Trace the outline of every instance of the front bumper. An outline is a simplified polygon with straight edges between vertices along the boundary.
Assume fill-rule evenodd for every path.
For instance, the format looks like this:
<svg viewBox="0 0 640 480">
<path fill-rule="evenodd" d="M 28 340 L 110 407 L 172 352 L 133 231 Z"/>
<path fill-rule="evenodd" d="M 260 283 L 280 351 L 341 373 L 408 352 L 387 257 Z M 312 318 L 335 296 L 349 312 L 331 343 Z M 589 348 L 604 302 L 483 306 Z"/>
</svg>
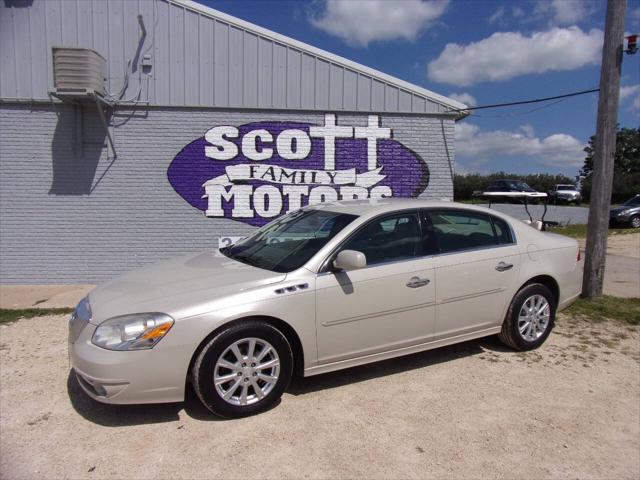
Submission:
<svg viewBox="0 0 640 480">
<path fill-rule="evenodd" d="M 631 216 L 623 217 L 615 216 L 611 215 L 613 216 L 610 216 L 609 225 L 613 227 L 618 226 L 627 226 L 630 224 L 630 220 Z"/>
<path fill-rule="evenodd" d="M 111 351 L 98 347 L 90 342 L 96 326 L 88 323 L 74 342 L 69 341 L 69 356 L 71 365 L 81 387 L 91 398 L 104 403 L 121 404 L 155 403 L 178 402 L 184 400 L 185 382 L 190 358 L 180 346 L 162 345 L 164 339 L 152 349 L 133 351 Z"/>
<path fill-rule="evenodd" d="M 570 202 L 581 201 L 581 197 L 580 195 L 570 194 L 557 194 L 556 196 L 557 200 Z"/>
</svg>

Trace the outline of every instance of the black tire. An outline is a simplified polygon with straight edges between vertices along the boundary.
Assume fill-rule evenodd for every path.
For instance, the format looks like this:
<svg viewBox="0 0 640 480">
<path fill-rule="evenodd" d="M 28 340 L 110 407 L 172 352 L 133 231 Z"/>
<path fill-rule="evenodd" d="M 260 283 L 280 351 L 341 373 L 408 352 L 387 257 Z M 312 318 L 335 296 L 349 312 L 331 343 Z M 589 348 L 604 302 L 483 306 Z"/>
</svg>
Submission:
<svg viewBox="0 0 640 480">
<path fill-rule="evenodd" d="M 237 418 L 249 416 L 270 409 L 278 403 L 283 393 L 291 381 L 293 366 L 293 357 L 291 348 L 285 336 L 277 329 L 271 325 L 259 320 L 251 320 L 230 326 L 213 337 L 201 350 L 197 356 L 192 369 L 192 378 L 194 389 L 202 403 L 214 414 L 227 418 Z M 236 342 L 248 338 L 254 338 L 268 343 L 276 351 L 279 361 L 279 371 L 278 378 L 271 390 L 261 399 L 254 399 L 255 403 L 243 405 L 235 405 L 225 400 L 214 385 L 214 375 L 216 364 L 228 348 Z M 251 391 L 255 396 L 255 390 L 250 385 Z"/>
<path fill-rule="evenodd" d="M 536 283 L 532 283 L 524 286 L 514 297 L 510 305 L 503 323 L 502 330 L 498 335 L 499 339 L 506 345 L 516 350 L 523 351 L 532 350 L 537 348 L 542 345 L 549 335 L 554 325 L 557 305 L 554 297 L 550 290 L 544 285 Z M 539 338 L 530 341 L 524 338 L 520 333 L 518 323 L 520 312 L 526 300 L 536 295 L 540 295 L 548 302 L 549 308 L 549 318 L 545 329 L 542 333 Z"/>
<path fill-rule="evenodd" d="M 629 226 L 632 228 L 640 228 L 640 215 L 636 214 L 631 217 L 629 221 Z"/>
</svg>

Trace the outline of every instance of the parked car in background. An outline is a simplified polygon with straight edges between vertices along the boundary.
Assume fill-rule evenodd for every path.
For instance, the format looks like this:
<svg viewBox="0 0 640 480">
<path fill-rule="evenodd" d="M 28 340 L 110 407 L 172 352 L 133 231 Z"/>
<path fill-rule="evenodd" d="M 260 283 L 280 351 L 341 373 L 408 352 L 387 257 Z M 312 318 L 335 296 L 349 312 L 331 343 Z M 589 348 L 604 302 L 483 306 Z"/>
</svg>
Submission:
<svg viewBox="0 0 640 480">
<path fill-rule="evenodd" d="M 559 202 L 573 203 L 577 205 L 580 205 L 582 198 L 580 191 L 576 187 L 575 185 L 565 184 L 557 184 L 553 189 L 548 192 L 550 202 L 561 203 Z"/>
<path fill-rule="evenodd" d="M 628 226 L 634 228 L 640 228 L 640 194 L 639 193 L 621 205 L 610 210 L 610 226 Z"/>
<path fill-rule="evenodd" d="M 503 179 L 499 180 L 496 180 L 490 183 L 485 190 L 489 192 L 525 192 L 534 193 L 537 191 L 531 187 L 527 184 L 519 180 L 511 179 Z"/>
<path fill-rule="evenodd" d="M 484 191 L 489 192 L 503 192 L 508 193 L 515 192 L 538 193 L 538 192 L 526 183 L 516 179 L 500 179 L 491 182 Z M 524 199 L 516 199 L 505 196 L 505 200 L 509 202 L 523 203 Z M 529 199 L 528 202 L 537 204 L 540 201 L 537 199 Z"/>
<path fill-rule="evenodd" d="M 82 389 L 95 400 L 116 404 L 173 402 L 184 400 L 186 382 L 190 380 L 200 401 L 214 413 L 226 417 L 241 417 L 262 411 L 276 405 L 293 375 L 310 376 L 369 363 L 495 334 L 514 350 L 530 350 L 541 346 L 552 330 L 556 312 L 570 305 L 581 292 L 582 268 L 577 240 L 540 231 L 500 212 L 476 206 L 409 199 L 386 199 L 328 203 L 306 207 L 278 218 L 232 246 L 191 255 L 131 272 L 94 289 L 76 308 L 69 325 L 70 363 Z"/>
</svg>

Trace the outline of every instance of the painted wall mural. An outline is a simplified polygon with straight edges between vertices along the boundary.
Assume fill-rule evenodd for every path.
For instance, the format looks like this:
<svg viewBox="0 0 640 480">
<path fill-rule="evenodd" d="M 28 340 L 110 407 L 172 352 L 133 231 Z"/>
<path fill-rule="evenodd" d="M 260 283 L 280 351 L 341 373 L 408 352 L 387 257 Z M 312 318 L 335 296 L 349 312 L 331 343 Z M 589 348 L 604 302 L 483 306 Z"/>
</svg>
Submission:
<svg viewBox="0 0 640 480">
<path fill-rule="evenodd" d="M 324 125 L 296 122 L 256 122 L 238 126 L 217 126 L 210 129 L 203 136 L 186 145 L 174 158 L 167 171 L 168 180 L 177 193 L 192 206 L 202 211 L 209 217 L 222 217 L 244 222 L 256 226 L 262 226 L 278 216 L 305 205 L 341 199 L 354 199 L 419 196 L 429 184 L 429 171 L 425 162 L 414 152 L 393 138 L 393 130 L 380 126 L 379 115 L 369 115 L 367 127 L 337 125 L 335 114 L 325 114 Z"/>
</svg>

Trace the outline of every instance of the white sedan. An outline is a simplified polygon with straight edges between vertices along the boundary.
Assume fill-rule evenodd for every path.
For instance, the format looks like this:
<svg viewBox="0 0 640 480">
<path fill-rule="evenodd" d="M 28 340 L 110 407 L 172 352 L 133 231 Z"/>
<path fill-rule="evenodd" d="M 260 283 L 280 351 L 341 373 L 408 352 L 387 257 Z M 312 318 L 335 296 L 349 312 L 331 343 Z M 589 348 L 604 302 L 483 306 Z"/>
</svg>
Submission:
<svg viewBox="0 0 640 480">
<path fill-rule="evenodd" d="M 96 288 L 79 304 L 70 321 L 69 341 L 71 363 L 80 385 L 89 396 L 101 402 L 119 404 L 183 401 L 187 382 L 191 382 L 200 400 L 213 412 L 224 417 L 240 417 L 263 411 L 277 403 L 293 375 L 311 376 L 495 334 L 516 351 L 538 348 L 551 332 L 557 311 L 570 305 L 580 294 L 582 271 L 578 243 L 573 239 L 540 231 L 499 212 L 475 206 L 415 200 L 381 200 L 330 203 L 307 207 L 275 220 L 238 243 L 217 251 L 203 252 L 134 271 Z"/>
</svg>

